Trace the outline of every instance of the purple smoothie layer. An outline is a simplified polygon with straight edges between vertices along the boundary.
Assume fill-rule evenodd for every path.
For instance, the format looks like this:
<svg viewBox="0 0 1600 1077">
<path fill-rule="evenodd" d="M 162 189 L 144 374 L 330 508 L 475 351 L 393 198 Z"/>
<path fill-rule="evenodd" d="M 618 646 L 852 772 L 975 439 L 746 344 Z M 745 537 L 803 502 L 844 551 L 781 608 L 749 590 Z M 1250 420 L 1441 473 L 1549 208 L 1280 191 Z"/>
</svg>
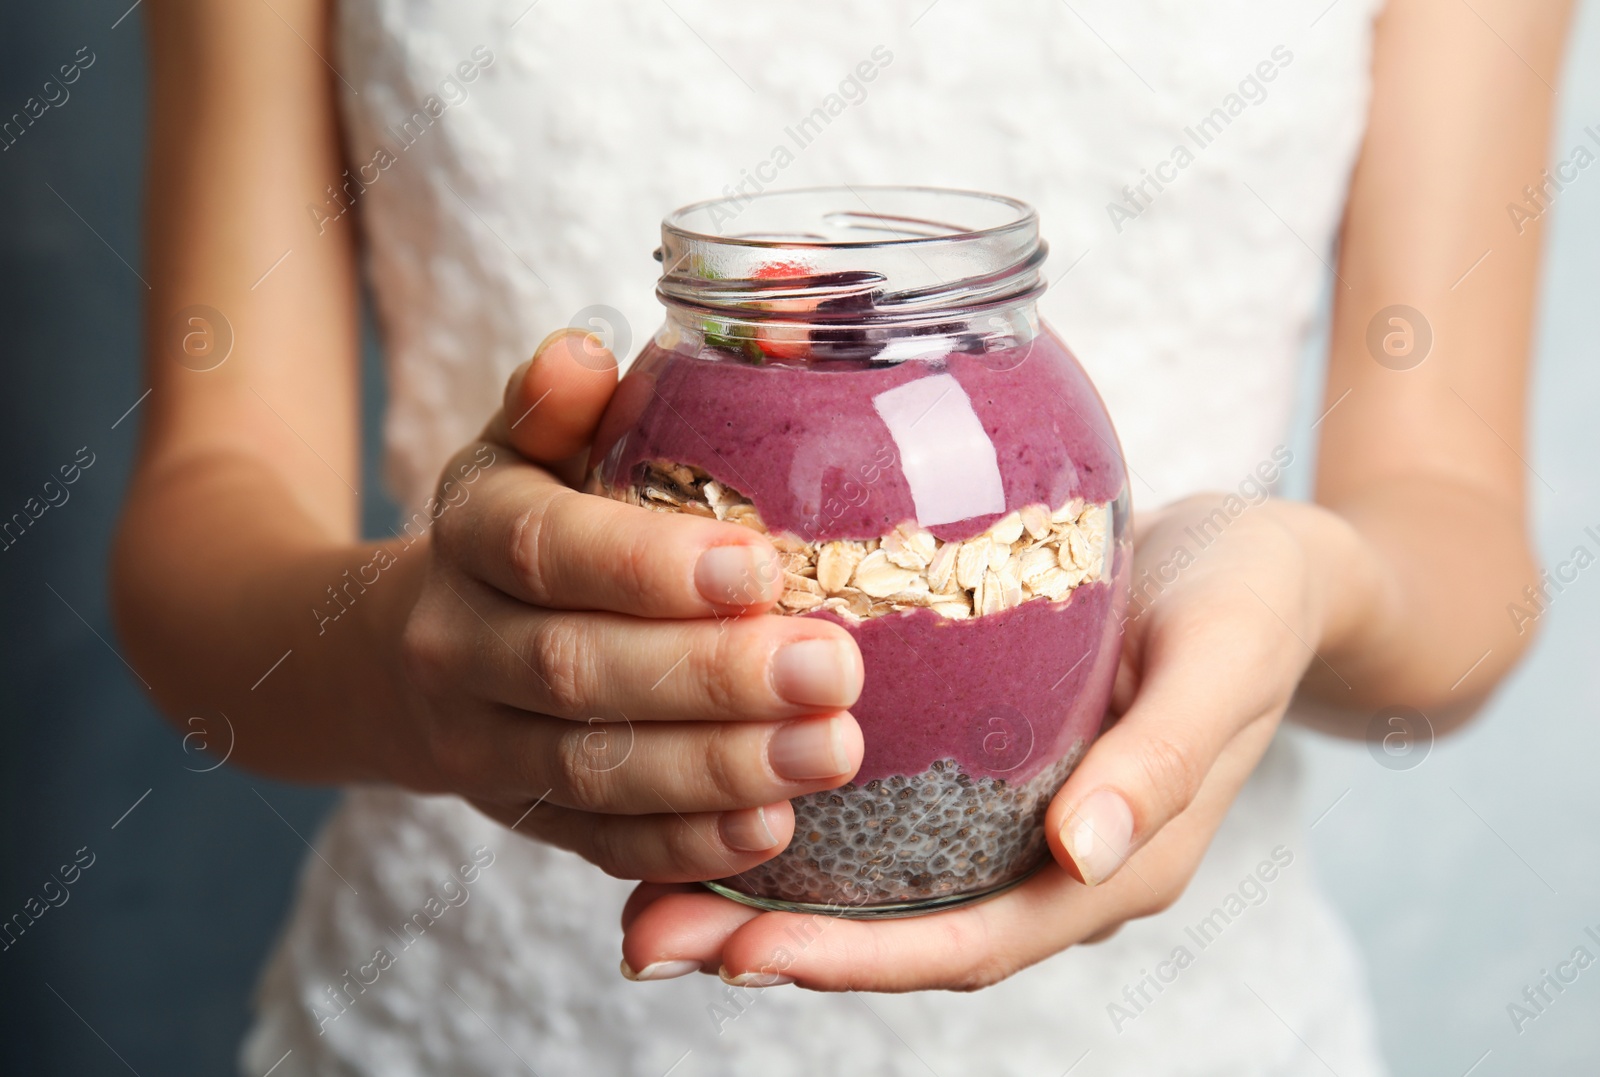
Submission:
<svg viewBox="0 0 1600 1077">
<path fill-rule="evenodd" d="M 1025 782 L 1060 758 L 1076 742 L 1091 742 L 1100 731 L 1120 650 L 1120 610 L 1113 607 L 1118 582 L 1081 584 L 1063 604 L 1034 599 L 1000 613 L 953 621 L 924 609 L 848 623 L 830 614 L 817 614 L 842 624 L 858 642 L 867 673 L 861 697 L 851 710 L 864 732 L 864 758 L 854 782 L 923 772 L 936 760 L 954 758 L 970 776 Z"/>
<path fill-rule="evenodd" d="M 1116 437 L 1090 380 L 1053 335 L 1044 331 L 1029 346 L 986 353 L 960 353 L 887 365 L 755 365 L 714 349 L 697 357 L 648 345 L 619 388 L 595 441 L 601 479 L 608 485 L 626 485 L 639 465 L 656 458 L 697 466 L 750 498 L 770 529 L 790 531 L 811 541 L 877 538 L 912 519 L 943 540 L 969 538 L 1006 513 L 1037 502 L 1055 508 L 1076 497 L 1095 504 L 1116 499 L 1125 479 Z"/>
</svg>

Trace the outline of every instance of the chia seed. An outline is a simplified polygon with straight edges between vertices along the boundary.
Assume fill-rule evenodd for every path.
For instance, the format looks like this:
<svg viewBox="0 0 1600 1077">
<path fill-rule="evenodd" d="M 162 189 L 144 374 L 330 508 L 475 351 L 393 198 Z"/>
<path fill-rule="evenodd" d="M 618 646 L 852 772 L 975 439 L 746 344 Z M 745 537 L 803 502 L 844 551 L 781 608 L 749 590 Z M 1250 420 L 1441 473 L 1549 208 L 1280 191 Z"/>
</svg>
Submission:
<svg viewBox="0 0 1600 1077">
<path fill-rule="evenodd" d="M 971 778 L 954 759 L 939 760 L 920 774 L 866 782 L 793 799 L 796 821 L 794 837 L 783 853 L 721 884 L 753 896 L 798 903 L 867 905 L 912 902 L 986 891 L 1022 877 L 1048 855 L 1042 822 L 1050 801 L 1075 767 L 1086 746 L 1079 742 L 1061 759 L 1023 783 L 985 777 Z"/>
</svg>

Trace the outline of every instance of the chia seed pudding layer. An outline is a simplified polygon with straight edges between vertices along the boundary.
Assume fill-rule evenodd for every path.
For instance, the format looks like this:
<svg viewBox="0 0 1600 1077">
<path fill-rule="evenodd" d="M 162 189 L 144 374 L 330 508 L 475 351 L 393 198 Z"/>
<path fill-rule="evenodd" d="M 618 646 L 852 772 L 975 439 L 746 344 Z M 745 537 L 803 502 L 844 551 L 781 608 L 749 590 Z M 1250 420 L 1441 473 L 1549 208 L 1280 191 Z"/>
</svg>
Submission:
<svg viewBox="0 0 1600 1077">
<path fill-rule="evenodd" d="M 787 902 L 862 907 L 940 899 L 987 892 L 1027 876 L 1047 855 L 1043 819 L 1051 799 L 1075 767 L 1086 745 L 1080 740 L 1062 757 L 1026 781 L 1015 783 L 988 777 L 972 778 L 954 759 L 938 760 L 920 774 L 875 779 L 793 799 L 796 825 L 792 841 L 780 855 L 720 883 L 747 895 Z"/>
</svg>

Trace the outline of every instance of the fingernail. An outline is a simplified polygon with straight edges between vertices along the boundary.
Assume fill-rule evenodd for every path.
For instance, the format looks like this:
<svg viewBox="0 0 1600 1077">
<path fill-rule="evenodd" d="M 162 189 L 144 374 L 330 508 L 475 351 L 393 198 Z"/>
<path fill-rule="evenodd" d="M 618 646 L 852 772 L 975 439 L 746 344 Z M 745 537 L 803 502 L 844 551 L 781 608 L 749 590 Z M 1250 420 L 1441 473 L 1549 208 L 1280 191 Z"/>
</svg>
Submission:
<svg viewBox="0 0 1600 1077">
<path fill-rule="evenodd" d="M 535 360 L 557 341 L 569 335 L 585 336 L 590 335 L 587 330 L 574 327 L 563 327 L 548 334 L 535 348 L 533 357 Z"/>
<path fill-rule="evenodd" d="M 1061 832 L 1062 842 L 1087 885 L 1097 885 L 1111 876 L 1127 858 L 1133 833 L 1133 818 L 1130 808 L 1121 796 L 1109 790 L 1099 790 L 1086 797 L 1070 815 Z"/>
<path fill-rule="evenodd" d="M 777 844 L 777 840 L 770 830 L 764 816 L 764 809 L 758 808 L 724 812 L 719 821 L 719 829 L 723 840 L 730 848 L 741 851 L 757 852 L 769 849 Z"/>
<path fill-rule="evenodd" d="M 718 976 L 726 983 L 732 986 L 746 988 L 763 988 L 792 984 L 796 981 L 791 977 L 776 973 L 750 972 L 733 975 L 724 967 L 720 967 Z"/>
<path fill-rule="evenodd" d="M 777 694 L 788 702 L 805 706 L 848 707 L 859 697 L 862 680 L 861 666 L 848 643 L 843 640 L 817 638 L 789 643 L 778 650 L 772 660 L 772 683 Z"/>
<path fill-rule="evenodd" d="M 774 773 L 787 780 L 808 780 L 844 774 L 849 768 L 841 726 L 842 717 L 792 721 L 778 729 L 768 743 L 768 761 Z"/>
<path fill-rule="evenodd" d="M 636 973 L 624 958 L 620 963 L 621 974 L 628 980 L 637 982 L 670 979 L 679 977 L 702 970 L 701 962 L 685 959 L 661 961 L 650 964 Z"/>
<path fill-rule="evenodd" d="M 764 547 L 745 545 L 729 545 L 709 548 L 699 556 L 695 572 L 695 584 L 704 599 L 715 605 L 750 605 L 763 601 L 774 601 L 778 596 L 778 583 L 781 575 L 774 556 Z"/>
</svg>

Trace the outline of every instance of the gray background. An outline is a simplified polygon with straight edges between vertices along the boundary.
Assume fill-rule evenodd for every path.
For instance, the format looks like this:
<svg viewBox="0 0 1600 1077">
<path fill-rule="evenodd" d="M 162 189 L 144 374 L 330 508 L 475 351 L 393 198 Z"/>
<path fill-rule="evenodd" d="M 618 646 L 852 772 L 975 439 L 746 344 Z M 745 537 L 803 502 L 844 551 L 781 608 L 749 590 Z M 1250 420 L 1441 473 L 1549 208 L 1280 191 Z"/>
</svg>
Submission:
<svg viewBox="0 0 1600 1077">
<path fill-rule="evenodd" d="M 127 475 L 139 411 L 117 422 L 137 399 L 140 284 L 137 224 L 144 97 L 140 12 L 112 28 L 125 2 L 9 4 L 0 13 L 0 111 L 8 115 L 84 44 L 97 56 L 63 103 L 0 157 L 0 322 L 8 381 L 0 424 L 0 518 L 16 510 L 83 445 L 97 456 L 62 507 L 49 510 L 0 561 L 0 689 L 5 747 L 0 759 L 0 919 L 13 916 L 81 846 L 97 858 L 62 904 L 0 956 L 0 1073 L 227 1073 L 247 1016 L 248 991 L 292 886 L 293 873 L 331 796 L 204 766 L 150 710 L 116 654 L 106 615 L 104 555 Z M 1580 576 L 1542 619 L 1539 645 L 1477 724 L 1405 771 L 1381 768 L 1364 747 L 1303 737 L 1312 781 L 1305 814 L 1318 871 L 1362 944 L 1376 995 L 1385 1048 L 1397 1074 L 1592 1074 L 1600 1057 L 1600 964 L 1517 1034 L 1505 1007 L 1600 925 L 1600 723 L 1600 566 Z M 1600 520 L 1593 409 L 1600 372 L 1593 359 L 1600 328 L 1600 169 L 1591 168 L 1563 193 L 1551 218 L 1530 464 L 1552 489 L 1533 479 L 1539 544 L 1547 560 L 1564 558 Z M 1558 156 L 1567 156 L 1586 124 L 1600 125 L 1600 77 L 1579 59 L 1600 54 L 1600 8 L 1585 4 L 1562 92 Z M 368 531 L 383 534 L 388 506 L 371 497 Z M 377 377 L 369 378 L 368 420 L 382 407 Z M 1308 390 L 1302 429 L 1320 409 Z M 1315 387 L 1316 348 L 1307 354 L 1308 387 Z M 363 490 L 379 488 L 369 460 Z"/>
</svg>

